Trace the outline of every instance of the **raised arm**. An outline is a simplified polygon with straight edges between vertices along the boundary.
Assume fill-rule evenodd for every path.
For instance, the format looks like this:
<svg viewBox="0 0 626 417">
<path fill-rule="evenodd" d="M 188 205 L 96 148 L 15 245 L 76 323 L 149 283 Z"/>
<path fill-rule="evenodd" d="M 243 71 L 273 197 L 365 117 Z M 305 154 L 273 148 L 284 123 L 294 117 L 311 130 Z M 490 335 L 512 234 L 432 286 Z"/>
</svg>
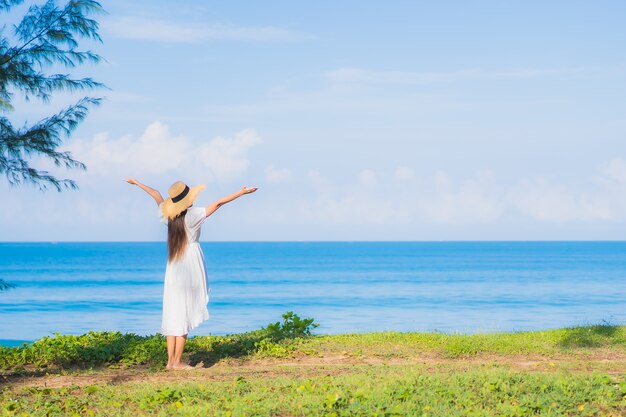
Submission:
<svg viewBox="0 0 626 417">
<path fill-rule="evenodd" d="M 225 204 L 234 200 L 246 194 L 254 193 L 258 188 L 254 187 L 249 188 L 245 186 L 241 190 L 237 192 L 225 197 L 218 200 L 213 203 L 206 206 L 206 215 L 207 217 L 214 213 L 218 209 Z"/>
<path fill-rule="evenodd" d="M 159 205 L 164 201 L 164 200 L 159 191 L 156 190 L 148 186 L 147 186 L 132 178 L 127 178 L 126 181 L 130 184 L 136 185 L 146 192 L 147 193 L 154 199 L 158 206 Z"/>
</svg>

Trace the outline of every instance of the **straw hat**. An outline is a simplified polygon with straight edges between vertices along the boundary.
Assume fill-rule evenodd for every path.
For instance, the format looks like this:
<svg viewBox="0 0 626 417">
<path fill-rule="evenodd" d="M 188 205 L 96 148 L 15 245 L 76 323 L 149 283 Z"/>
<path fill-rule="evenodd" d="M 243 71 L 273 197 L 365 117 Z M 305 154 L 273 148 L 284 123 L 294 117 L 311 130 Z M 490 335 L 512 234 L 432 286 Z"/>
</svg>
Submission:
<svg viewBox="0 0 626 417">
<path fill-rule="evenodd" d="M 176 181 L 168 190 L 169 198 L 165 199 L 161 207 L 163 214 L 171 220 L 190 207 L 193 203 L 201 191 L 207 187 L 204 184 L 193 187 L 189 187 L 181 181 Z"/>
</svg>

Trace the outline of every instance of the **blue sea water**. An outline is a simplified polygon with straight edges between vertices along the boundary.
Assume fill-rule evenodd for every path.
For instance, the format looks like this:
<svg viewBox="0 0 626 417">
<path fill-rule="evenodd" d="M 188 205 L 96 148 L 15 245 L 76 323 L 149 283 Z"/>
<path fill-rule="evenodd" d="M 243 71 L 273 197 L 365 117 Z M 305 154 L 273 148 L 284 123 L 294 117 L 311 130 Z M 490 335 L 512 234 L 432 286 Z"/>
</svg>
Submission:
<svg viewBox="0 0 626 417">
<path fill-rule="evenodd" d="M 462 332 L 515 331 L 601 323 L 622 324 L 626 322 L 626 242 L 269 242 L 201 243 L 206 260 L 211 296 L 209 307 L 211 318 L 190 335 L 224 334 L 256 329 L 280 318 L 281 313 L 291 310 L 302 316 L 313 317 L 321 324 L 316 333 L 364 332 L 385 330 Z M 0 343 L 10 344 L 17 340 L 32 340 L 54 333 L 81 334 L 91 330 L 101 330 L 153 334 L 159 331 L 166 248 L 164 243 L 0 243 L 0 278 L 17 286 L 0 294 Z"/>
</svg>

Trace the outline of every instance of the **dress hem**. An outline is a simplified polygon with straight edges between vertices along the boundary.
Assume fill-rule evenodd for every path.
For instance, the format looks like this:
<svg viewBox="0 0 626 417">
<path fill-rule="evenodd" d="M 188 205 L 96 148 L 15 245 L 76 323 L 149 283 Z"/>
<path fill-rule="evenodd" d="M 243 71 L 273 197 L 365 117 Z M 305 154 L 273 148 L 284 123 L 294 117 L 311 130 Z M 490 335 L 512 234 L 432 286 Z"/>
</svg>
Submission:
<svg viewBox="0 0 626 417">
<path fill-rule="evenodd" d="M 206 321 L 211 317 L 207 314 L 204 318 L 203 316 L 200 320 L 197 320 L 193 322 L 189 325 L 185 327 L 185 331 L 181 332 L 167 332 L 162 329 L 161 330 L 161 334 L 165 336 L 184 336 L 188 334 L 192 330 L 196 328 Z"/>
</svg>

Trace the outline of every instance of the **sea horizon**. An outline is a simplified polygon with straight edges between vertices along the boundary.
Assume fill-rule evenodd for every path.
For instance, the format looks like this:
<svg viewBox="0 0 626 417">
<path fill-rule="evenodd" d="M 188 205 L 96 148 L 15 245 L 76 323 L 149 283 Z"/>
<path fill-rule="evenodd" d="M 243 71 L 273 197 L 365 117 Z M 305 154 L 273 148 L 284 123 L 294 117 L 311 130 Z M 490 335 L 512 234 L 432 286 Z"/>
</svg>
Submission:
<svg viewBox="0 0 626 417">
<path fill-rule="evenodd" d="M 443 243 L 447 242 L 454 243 L 470 242 L 483 243 L 512 243 L 516 242 L 527 243 L 531 243 L 552 242 L 556 243 L 577 242 L 596 242 L 600 243 L 605 242 L 626 242 L 626 239 L 526 239 L 490 239 L 486 240 L 470 239 L 414 240 L 347 240 L 343 239 L 337 240 L 215 240 L 201 239 L 201 243 L 361 243 Z M 4 241 L 0 240 L 0 244 L 17 243 L 166 243 L 166 240 L 63 240 L 42 240 Z"/>
</svg>

